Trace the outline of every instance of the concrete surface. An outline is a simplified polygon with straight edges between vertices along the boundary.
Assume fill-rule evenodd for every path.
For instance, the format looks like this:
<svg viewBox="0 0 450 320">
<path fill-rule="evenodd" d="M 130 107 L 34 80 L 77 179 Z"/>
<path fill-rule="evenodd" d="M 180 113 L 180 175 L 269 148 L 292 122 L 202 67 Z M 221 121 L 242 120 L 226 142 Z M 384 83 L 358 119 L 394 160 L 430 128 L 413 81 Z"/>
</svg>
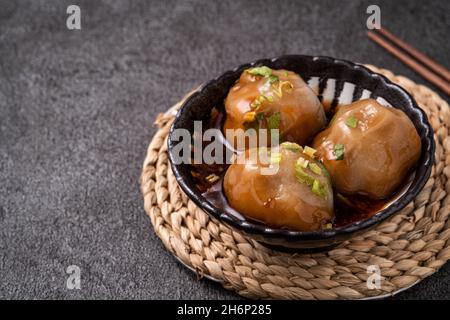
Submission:
<svg viewBox="0 0 450 320">
<path fill-rule="evenodd" d="M 158 113 L 164 111 L 194 86 L 236 65 L 259 58 L 291 53 L 328 55 L 381 66 L 425 84 L 430 85 L 398 61 L 368 40 L 365 34 L 366 8 L 372 1 L 115 1 L 0 1 L 0 298 L 59 298 L 218 299 L 238 298 L 234 294 L 207 280 L 199 281 L 167 252 L 150 227 L 150 222 L 144 211 L 138 181 L 147 145 L 154 131 L 152 123 Z M 375 1 L 381 7 L 382 25 L 449 68 L 450 1 Z M 399 299 L 450 298 L 450 265 L 446 264 L 439 272 L 408 291 L 399 295 Z M 69 31 L 66 27 L 66 9 L 70 3 L 81 6 L 82 31 Z M 81 267 L 81 290 L 68 290 L 66 269 L 70 264 Z"/>
</svg>

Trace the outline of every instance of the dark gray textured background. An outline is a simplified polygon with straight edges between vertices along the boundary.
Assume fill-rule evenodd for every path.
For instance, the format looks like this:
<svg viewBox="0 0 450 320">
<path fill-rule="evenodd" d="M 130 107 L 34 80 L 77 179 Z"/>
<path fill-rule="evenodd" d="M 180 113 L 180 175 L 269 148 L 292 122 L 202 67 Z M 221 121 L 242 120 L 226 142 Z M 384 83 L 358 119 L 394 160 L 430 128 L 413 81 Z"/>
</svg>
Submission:
<svg viewBox="0 0 450 320">
<path fill-rule="evenodd" d="M 150 227 L 150 222 L 144 211 L 138 181 L 147 145 L 154 131 L 152 123 L 158 113 L 166 109 L 193 87 L 236 65 L 259 58 L 291 53 L 332 56 L 382 66 L 419 82 L 430 85 L 399 62 L 367 39 L 365 33 L 366 9 L 369 4 L 379 4 L 382 12 L 382 25 L 449 68 L 450 1 L 166 1 L 34 1 L 0 1 L 0 298 L 91 298 L 198 299 L 237 298 L 234 294 L 207 280 L 199 281 L 167 252 Z M 450 265 L 446 264 L 437 274 L 397 297 L 402 298 L 450 298 Z M 82 17 L 82 31 L 67 31 L 65 23 L 68 4 L 80 4 Z M 65 287 L 67 265 L 81 266 L 82 290 L 69 291 Z"/>
</svg>

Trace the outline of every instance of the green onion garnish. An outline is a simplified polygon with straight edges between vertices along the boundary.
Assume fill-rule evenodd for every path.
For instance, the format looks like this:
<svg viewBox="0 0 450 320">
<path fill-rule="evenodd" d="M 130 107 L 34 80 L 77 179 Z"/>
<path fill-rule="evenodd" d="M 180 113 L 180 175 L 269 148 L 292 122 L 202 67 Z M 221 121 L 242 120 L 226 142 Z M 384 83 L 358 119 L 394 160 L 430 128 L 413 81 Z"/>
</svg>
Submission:
<svg viewBox="0 0 450 320">
<path fill-rule="evenodd" d="M 265 117 L 263 112 L 260 112 L 256 114 L 256 120 L 259 122 L 263 121 L 264 117 Z"/>
<path fill-rule="evenodd" d="M 262 66 L 260 67 L 256 67 L 249 69 L 246 70 L 246 72 L 252 75 L 257 76 L 270 77 L 272 74 L 272 69 L 266 66 Z"/>
<path fill-rule="evenodd" d="M 346 120 L 346 125 L 352 128 L 356 128 L 358 123 L 358 120 L 356 118 L 352 117 L 348 117 Z"/>
<path fill-rule="evenodd" d="M 335 144 L 334 147 L 334 152 L 335 160 L 343 160 L 344 156 L 344 149 L 345 149 L 343 144 Z"/>
<path fill-rule="evenodd" d="M 270 75 L 268 78 L 268 82 L 271 84 L 275 82 L 279 81 L 279 80 L 278 76 L 274 75 Z"/>
<path fill-rule="evenodd" d="M 324 187 L 320 184 L 319 180 L 315 179 L 312 186 L 311 191 L 318 196 L 322 197 L 326 195 L 326 191 Z"/>
<path fill-rule="evenodd" d="M 313 172 L 318 175 L 322 175 L 322 171 L 320 167 L 316 164 L 311 162 L 310 164 L 309 162 L 309 169 Z"/>
<path fill-rule="evenodd" d="M 316 150 L 315 149 L 308 146 L 306 146 L 305 145 L 304 150 L 303 152 L 309 156 L 313 158 L 316 152 Z"/>
<path fill-rule="evenodd" d="M 281 161 L 281 153 L 277 152 L 271 152 L 270 159 L 270 163 L 273 164 L 279 164 Z"/>
<path fill-rule="evenodd" d="M 304 171 L 303 168 L 304 162 L 300 161 L 296 161 L 298 162 L 295 165 L 295 174 L 296 178 L 300 183 L 305 184 L 310 187 L 312 192 L 318 196 L 323 197 L 327 196 L 327 191 L 325 186 L 321 184 L 319 180 L 316 179 L 309 174 Z M 299 158 L 298 160 L 303 159 L 301 160 L 305 160 L 303 158 Z"/>
<path fill-rule="evenodd" d="M 298 181 L 311 187 L 312 187 L 313 183 L 315 179 L 310 175 L 303 170 L 303 162 L 299 161 L 297 161 L 297 163 L 295 165 L 295 175 Z M 299 160 L 301 159 L 305 160 L 303 158 L 299 158 Z"/>
<path fill-rule="evenodd" d="M 267 126 L 269 130 L 274 129 L 279 129 L 281 120 L 281 114 L 280 112 L 276 112 L 266 118 L 267 120 Z"/>
<path fill-rule="evenodd" d="M 280 144 L 281 147 L 288 150 L 295 152 L 301 151 L 303 150 L 301 146 L 295 143 L 289 142 L 284 142 Z"/>
</svg>

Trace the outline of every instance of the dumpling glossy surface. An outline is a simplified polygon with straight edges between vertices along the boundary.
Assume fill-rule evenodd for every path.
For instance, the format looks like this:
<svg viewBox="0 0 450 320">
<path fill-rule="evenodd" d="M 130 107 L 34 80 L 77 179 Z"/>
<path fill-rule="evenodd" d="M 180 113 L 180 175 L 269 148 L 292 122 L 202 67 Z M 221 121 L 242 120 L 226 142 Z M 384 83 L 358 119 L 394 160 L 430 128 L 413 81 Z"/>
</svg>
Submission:
<svg viewBox="0 0 450 320">
<path fill-rule="evenodd" d="M 335 191 L 349 195 L 361 195 L 376 199 L 388 198 L 401 184 L 419 159 L 421 152 L 421 140 L 412 122 L 404 112 L 398 109 L 383 106 L 373 99 L 366 99 L 344 106 L 339 107 L 328 128 L 319 134 L 314 140 L 313 147 L 317 149 L 317 153 L 330 174 Z"/>
<path fill-rule="evenodd" d="M 302 145 L 312 140 L 315 134 L 326 126 L 326 117 L 323 107 L 315 94 L 299 75 L 293 72 L 285 70 L 273 70 L 264 66 L 245 70 L 237 82 L 231 89 L 225 101 L 226 120 L 223 129 L 241 129 L 246 130 L 250 128 L 257 129 L 279 129 L 283 141 L 294 141 Z M 265 146 L 270 146 L 270 142 Z"/>
<path fill-rule="evenodd" d="M 256 154 L 260 155 L 261 149 L 250 149 L 237 158 L 236 162 L 229 167 L 224 178 L 224 191 L 230 206 L 245 216 L 257 220 L 274 227 L 285 227 L 291 229 L 305 231 L 319 230 L 330 226 L 334 216 L 333 207 L 333 193 L 329 176 L 322 164 L 303 151 L 301 147 L 292 143 L 283 143 L 280 147 L 272 148 L 268 156 L 269 161 L 255 161 Z"/>
</svg>

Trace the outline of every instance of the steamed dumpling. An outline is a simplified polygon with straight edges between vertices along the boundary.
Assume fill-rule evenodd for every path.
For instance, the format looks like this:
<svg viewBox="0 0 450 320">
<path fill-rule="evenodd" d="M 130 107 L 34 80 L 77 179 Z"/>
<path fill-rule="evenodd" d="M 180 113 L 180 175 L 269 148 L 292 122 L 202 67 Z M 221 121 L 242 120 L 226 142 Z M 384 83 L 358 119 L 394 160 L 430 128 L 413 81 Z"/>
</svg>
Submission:
<svg viewBox="0 0 450 320">
<path fill-rule="evenodd" d="M 259 129 L 257 128 L 280 129 L 280 135 L 284 141 L 293 141 L 302 145 L 311 141 L 315 134 L 325 127 L 326 119 L 323 107 L 315 94 L 299 75 L 291 71 L 283 70 L 274 70 L 263 66 L 245 70 L 238 81 L 231 89 L 225 101 L 226 120 L 224 124 L 224 129 L 241 129 L 246 130 L 250 128 Z M 236 140 L 231 142 L 236 144 Z"/>
<path fill-rule="evenodd" d="M 272 148 L 269 152 L 269 161 L 263 162 L 259 156 L 258 161 L 251 161 L 261 154 L 261 149 L 249 149 L 238 157 L 234 164 L 229 167 L 224 178 L 224 191 L 230 206 L 245 216 L 257 220 L 274 227 L 285 227 L 291 229 L 305 231 L 319 230 L 330 226 L 334 216 L 333 205 L 333 193 L 329 176 L 322 164 L 313 158 L 311 148 L 306 148 L 306 154 L 299 145 L 292 143 L 283 143 L 280 147 Z"/>
<path fill-rule="evenodd" d="M 339 108 L 328 128 L 319 134 L 314 140 L 313 147 L 317 149 L 317 153 L 330 174 L 335 191 L 348 195 L 361 195 L 376 199 L 382 199 L 391 195 L 400 185 L 417 162 L 421 153 L 421 140 L 412 122 L 404 112 L 398 109 L 383 106 L 373 99 L 365 99 Z"/>
</svg>

